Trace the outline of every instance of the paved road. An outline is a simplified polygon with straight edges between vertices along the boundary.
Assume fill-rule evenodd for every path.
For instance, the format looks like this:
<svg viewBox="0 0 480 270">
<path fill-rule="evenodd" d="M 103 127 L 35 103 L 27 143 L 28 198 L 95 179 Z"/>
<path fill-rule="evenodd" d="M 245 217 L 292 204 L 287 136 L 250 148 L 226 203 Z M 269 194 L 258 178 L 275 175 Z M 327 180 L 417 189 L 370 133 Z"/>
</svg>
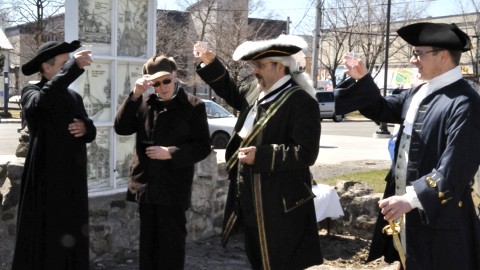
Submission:
<svg viewBox="0 0 480 270">
<path fill-rule="evenodd" d="M 8 123 L 0 122 L 0 155 L 7 155 L 14 156 L 17 147 L 19 143 L 19 134 L 16 130 L 20 128 L 20 123 L 16 122 L 12 122 Z"/>
<path fill-rule="evenodd" d="M 343 161 L 350 161 L 367 159 L 374 160 L 389 160 L 387 148 L 388 138 L 375 138 L 374 134 L 378 128 L 376 124 L 370 121 L 364 120 L 357 120 L 353 121 L 347 119 L 346 121 L 336 123 L 330 120 L 326 120 L 322 121 L 322 133 L 320 141 L 320 151 L 317 159 L 316 164 L 337 164 Z M 0 159 L 13 159 L 18 143 L 19 135 L 17 130 L 20 126 L 19 122 L 12 123 L 6 122 L 3 118 L 0 124 Z M 217 149 L 219 159 L 222 160 L 224 156 L 224 151 Z"/>
<path fill-rule="evenodd" d="M 376 133 L 378 126 L 373 122 L 365 119 L 359 120 L 348 120 L 338 123 L 322 121 L 322 134 L 320 140 L 320 149 L 316 164 L 337 164 L 343 161 L 370 160 L 390 160 L 389 154 L 387 148 L 389 136 L 378 136 Z M 389 127 L 389 131 L 393 131 L 393 127 Z"/>
</svg>

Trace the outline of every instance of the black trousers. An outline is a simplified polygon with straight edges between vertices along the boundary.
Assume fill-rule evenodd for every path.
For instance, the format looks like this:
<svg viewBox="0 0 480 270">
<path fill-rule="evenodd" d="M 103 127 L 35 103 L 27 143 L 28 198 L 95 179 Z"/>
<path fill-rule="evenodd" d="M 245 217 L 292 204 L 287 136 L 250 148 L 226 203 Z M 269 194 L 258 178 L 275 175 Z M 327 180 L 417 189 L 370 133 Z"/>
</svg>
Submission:
<svg viewBox="0 0 480 270">
<path fill-rule="evenodd" d="M 140 270 L 157 270 L 161 269 L 176 270 L 180 270 L 184 269 L 185 253 L 185 242 L 187 233 L 186 228 L 186 219 L 184 207 L 180 205 L 169 206 L 165 206 L 154 204 L 139 204 L 140 222 Z"/>
</svg>

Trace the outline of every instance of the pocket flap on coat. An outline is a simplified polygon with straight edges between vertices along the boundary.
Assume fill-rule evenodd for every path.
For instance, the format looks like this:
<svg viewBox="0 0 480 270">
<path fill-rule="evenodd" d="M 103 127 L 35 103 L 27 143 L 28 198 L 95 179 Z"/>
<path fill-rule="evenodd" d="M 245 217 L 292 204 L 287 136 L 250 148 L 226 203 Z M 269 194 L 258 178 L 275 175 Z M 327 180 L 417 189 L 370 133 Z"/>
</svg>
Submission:
<svg viewBox="0 0 480 270">
<path fill-rule="evenodd" d="M 307 202 L 315 197 L 315 195 L 311 189 L 307 184 L 303 183 L 303 185 L 298 185 L 298 187 L 293 190 L 291 189 L 284 193 L 283 196 L 282 201 L 285 213 L 288 213 Z"/>
</svg>

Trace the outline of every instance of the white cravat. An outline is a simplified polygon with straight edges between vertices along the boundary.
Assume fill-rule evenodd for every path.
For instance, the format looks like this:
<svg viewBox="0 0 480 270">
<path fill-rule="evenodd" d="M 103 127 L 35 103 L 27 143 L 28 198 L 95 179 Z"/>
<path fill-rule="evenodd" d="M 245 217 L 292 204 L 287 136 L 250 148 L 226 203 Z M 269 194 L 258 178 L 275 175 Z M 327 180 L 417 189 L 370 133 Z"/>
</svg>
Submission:
<svg viewBox="0 0 480 270">
<path fill-rule="evenodd" d="M 435 91 L 448 85 L 462 78 L 461 68 L 458 66 L 434 78 L 423 85 L 413 97 L 407 112 L 406 117 L 403 124 L 404 128 L 403 132 L 411 136 L 414 120 L 420 104 L 424 98 Z"/>
<path fill-rule="evenodd" d="M 412 132 L 413 123 L 420 104 L 423 99 L 427 96 L 435 91 L 448 85 L 462 78 L 462 74 L 459 66 L 458 66 L 436 77 L 429 81 L 419 89 L 417 93 L 413 97 L 405 119 L 404 124 L 403 136 L 410 136 Z M 406 198 L 410 205 L 414 208 L 424 209 L 420 202 L 414 189 L 413 186 L 406 186 Z M 402 168 L 406 171 L 406 165 L 408 162 L 408 150 L 404 154 L 403 152 L 404 158 L 405 168 Z M 406 173 L 396 181 L 399 181 L 399 185 L 403 180 L 403 184 L 405 184 L 406 178 Z M 397 157 L 397 163 L 399 160 Z"/>
<path fill-rule="evenodd" d="M 257 104 L 258 100 L 262 99 L 264 96 L 283 85 L 284 84 L 289 80 L 291 79 L 291 75 L 285 75 L 284 77 L 280 78 L 277 82 L 273 84 L 271 88 L 266 91 L 262 91 L 257 99 L 254 104 L 249 111 L 245 121 L 242 128 L 238 134 L 240 137 L 244 138 L 249 134 L 251 129 L 252 129 L 255 118 L 256 117 L 257 107 L 259 104 Z M 261 104 L 269 102 L 277 97 L 281 92 L 281 91 L 277 93 L 266 99 L 261 102 Z"/>
</svg>

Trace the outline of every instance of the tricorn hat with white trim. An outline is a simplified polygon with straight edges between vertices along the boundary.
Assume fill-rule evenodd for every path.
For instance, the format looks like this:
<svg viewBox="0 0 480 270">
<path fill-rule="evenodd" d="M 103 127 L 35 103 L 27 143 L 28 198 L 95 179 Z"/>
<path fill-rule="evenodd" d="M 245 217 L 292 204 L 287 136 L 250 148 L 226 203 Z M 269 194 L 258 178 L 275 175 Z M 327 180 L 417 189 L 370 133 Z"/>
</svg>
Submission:
<svg viewBox="0 0 480 270">
<path fill-rule="evenodd" d="M 300 51 L 308 46 L 308 45 L 304 39 L 298 36 L 290 35 L 281 35 L 274 39 L 267 40 L 253 41 L 247 41 L 238 46 L 234 52 L 232 57 L 234 61 L 241 60 L 257 60 L 268 57 L 285 56 L 289 56 L 294 54 Z"/>
</svg>

